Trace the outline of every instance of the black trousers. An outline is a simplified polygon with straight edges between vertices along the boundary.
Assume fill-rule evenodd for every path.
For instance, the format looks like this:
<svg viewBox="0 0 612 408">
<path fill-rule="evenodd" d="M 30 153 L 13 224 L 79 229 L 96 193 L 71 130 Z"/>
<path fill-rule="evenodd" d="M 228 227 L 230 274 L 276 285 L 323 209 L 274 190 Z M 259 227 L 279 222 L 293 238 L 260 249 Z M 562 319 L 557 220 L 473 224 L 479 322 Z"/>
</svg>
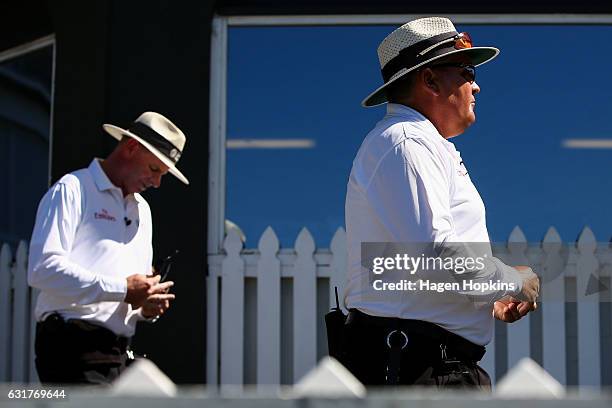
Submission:
<svg viewBox="0 0 612 408">
<path fill-rule="evenodd" d="M 428 333 L 427 326 L 414 330 L 404 328 L 400 329 L 399 325 L 372 324 L 363 313 L 360 318 L 352 319 L 350 314 L 344 328 L 343 351 L 340 357 L 341 362 L 364 384 L 370 386 L 389 385 L 389 375 L 396 375 L 396 384 L 403 385 L 435 386 L 439 387 L 491 390 L 490 376 L 477 363 L 482 354 L 477 357 L 471 351 L 480 347 L 471 343 L 466 347 L 467 340 L 459 341 L 449 333 L 450 337 L 440 335 L 441 327 Z"/>
<path fill-rule="evenodd" d="M 44 384 L 96 384 L 100 385 L 109 384 L 118 377 L 131 361 L 127 354 L 129 339 L 117 336 L 108 329 L 78 320 L 64 321 L 60 314 L 52 314 L 42 322 L 37 323 L 35 344 L 36 366 L 40 381 Z"/>
</svg>

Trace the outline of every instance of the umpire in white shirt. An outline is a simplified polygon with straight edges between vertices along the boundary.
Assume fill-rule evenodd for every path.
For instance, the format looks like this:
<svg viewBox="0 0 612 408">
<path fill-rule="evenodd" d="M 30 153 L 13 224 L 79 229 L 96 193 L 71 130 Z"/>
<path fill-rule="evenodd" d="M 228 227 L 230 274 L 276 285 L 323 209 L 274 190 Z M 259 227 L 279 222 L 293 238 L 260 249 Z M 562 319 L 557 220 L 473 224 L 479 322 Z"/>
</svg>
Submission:
<svg viewBox="0 0 612 408">
<path fill-rule="evenodd" d="M 344 351 L 339 357 L 362 382 L 369 385 L 404 384 L 490 388 L 490 378 L 478 364 L 492 335 L 494 318 L 513 323 L 535 308 L 540 285 L 537 276 L 526 266 L 511 267 L 492 257 L 486 225 L 485 208 L 457 150 L 449 139 L 462 133 L 475 121 L 475 100 L 480 90 L 475 77 L 475 67 L 492 60 L 500 51 L 492 47 L 474 47 L 469 34 L 457 32 L 451 21 L 445 18 L 430 17 L 411 21 L 389 34 L 377 48 L 384 83 L 361 103 L 368 107 L 388 102 L 386 115 L 365 138 L 354 160 L 348 184 L 345 208 L 349 266 L 345 302 L 349 312 L 345 327 Z M 442 295 L 422 290 L 413 290 L 401 296 L 378 290 L 372 285 L 371 272 L 363 263 L 362 244 L 367 242 L 396 243 L 430 243 L 443 248 L 454 243 L 485 243 L 487 264 L 468 275 L 473 282 L 502 282 L 501 288 L 475 293 L 452 288 Z M 457 277 L 461 272 L 451 271 Z"/>
<path fill-rule="evenodd" d="M 35 349 L 37 370 L 42 383 L 81 383 L 102 384 L 111 383 L 125 368 L 130 359 L 129 342 L 138 320 L 154 320 L 167 310 L 175 295 L 167 293 L 173 282 L 160 283 L 159 275 L 152 277 L 152 229 L 150 208 L 140 193 L 150 187 L 158 188 L 164 175 L 169 172 L 188 185 L 187 180 L 175 166 L 182 152 L 186 140 L 183 132 L 164 116 L 153 112 L 145 112 L 127 129 L 105 124 L 104 129 L 120 142 L 106 160 L 94 159 L 88 167 L 65 175 L 49 189 L 40 202 L 30 244 L 28 276 L 29 285 L 40 290 L 35 312 L 37 321 Z"/>
</svg>

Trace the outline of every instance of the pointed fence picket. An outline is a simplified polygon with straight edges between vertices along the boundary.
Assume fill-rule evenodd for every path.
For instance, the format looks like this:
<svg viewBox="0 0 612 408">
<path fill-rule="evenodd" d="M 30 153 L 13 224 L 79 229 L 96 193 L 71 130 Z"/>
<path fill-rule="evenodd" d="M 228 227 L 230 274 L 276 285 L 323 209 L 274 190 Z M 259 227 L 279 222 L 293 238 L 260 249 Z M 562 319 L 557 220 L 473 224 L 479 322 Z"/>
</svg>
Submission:
<svg viewBox="0 0 612 408">
<path fill-rule="evenodd" d="M 231 230 L 224 243 L 224 248 L 227 254 L 222 265 L 221 304 L 221 384 L 243 384 L 244 328 L 244 271 L 245 263 L 240 254 L 242 243 L 237 231 Z"/>
<path fill-rule="evenodd" d="M 3 358 L 10 355 L 11 330 L 12 322 L 12 272 L 11 267 L 12 259 L 12 255 L 8 244 L 3 244 L 0 250 L 0 381 L 7 381 L 11 378 L 9 377 L 11 358 Z"/>
<path fill-rule="evenodd" d="M 30 311 L 29 318 L 30 316 L 29 333 L 29 341 L 25 343 L 28 345 L 28 357 L 29 355 L 28 363 L 29 369 L 28 378 L 30 383 L 36 383 L 40 382 L 36 369 L 35 360 L 35 342 L 36 324 L 36 320 L 34 316 L 35 307 L 39 292 L 38 289 L 30 288 Z"/>
<path fill-rule="evenodd" d="M 256 383 L 261 384 L 294 383 L 327 352 L 326 346 L 316 340 L 325 329 L 321 304 L 336 307 L 334 287 L 338 287 L 341 308 L 346 277 L 346 233 L 341 227 L 336 231 L 328 249 L 317 248 L 311 234 L 304 227 L 296 239 L 295 248 L 280 249 L 276 234 L 269 226 L 259 240 L 258 249 L 243 249 L 238 233 L 231 230 L 224 240 L 224 254 L 209 254 L 207 374 L 208 382 L 214 384 L 242 384 L 246 373 L 253 371 L 249 364 L 256 364 Z M 602 352 L 602 338 L 612 327 L 609 314 L 600 313 L 600 293 L 589 293 L 595 279 L 605 272 L 609 276 L 612 269 L 612 250 L 609 245 L 598 246 L 590 229 L 585 228 L 575 247 L 563 246 L 558 232 L 551 227 L 539 245 L 530 245 L 519 227 L 512 231 L 505 247 L 494 247 L 494 255 L 511 265 L 530 265 L 540 275 L 544 285 L 538 312 L 510 325 L 497 324 L 493 342 L 487 346 L 488 352 L 482 364 L 495 380 L 500 378 L 523 357 L 530 357 L 539 362 L 562 384 L 577 385 L 602 385 L 603 372 L 611 368 L 610 353 Z M 567 302 L 577 301 L 577 325 L 566 324 Z M 256 325 L 244 325 L 245 307 L 249 304 L 257 305 Z M 257 283 L 256 299 L 244 300 L 249 294 L 244 291 L 244 280 L 255 278 Z M 256 359 L 244 359 L 245 341 L 257 341 Z M 573 287 L 574 281 L 577 292 L 573 299 L 566 296 L 567 288 Z M 578 337 L 577 349 L 568 346 L 568 339 Z M 568 380 L 568 370 L 577 373 L 574 383 Z M 290 283 L 289 292 L 283 289 L 284 283 Z M 288 308 L 283 319 L 282 307 Z"/>
<path fill-rule="evenodd" d="M 316 316 L 316 263 L 313 256 L 315 248 L 315 243 L 309 231 L 304 227 L 298 236 L 295 245 L 297 257 L 295 264 L 293 291 L 294 305 L 300 305 L 293 308 L 294 316 L 293 324 L 294 328 L 294 347 L 293 351 L 294 357 L 293 379 L 295 383 L 308 372 L 317 363 L 316 348 L 317 321 Z"/>
<path fill-rule="evenodd" d="M 508 352 L 508 367 L 514 367 L 522 358 L 530 356 L 530 314 L 516 322 L 508 326 L 507 331 Z M 527 239 L 521 229 L 517 226 L 513 230 L 508 240 L 508 250 L 509 254 L 508 258 L 504 260 L 507 265 L 530 265 L 526 252 L 528 247 Z"/>
<path fill-rule="evenodd" d="M 577 261 L 576 289 L 578 334 L 578 380 L 580 385 L 601 386 L 600 342 L 599 292 L 590 293 L 592 289 L 592 282 L 597 281 L 599 262 L 594 253 L 597 248 L 597 243 L 594 235 L 588 226 L 581 233 L 576 245 L 580 256 Z"/>
<path fill-rule="evenodd" d="M 543 364 L 551 375 L 557 379 L 563 385 L 567 384 L 565 359 L 558 357 L 566 355 L 566 346 L 565 301 L 565 267 L 561 253 L 562 245 L 561 237 L 552 226 L 547 232 L 542 243 L 543 259 L 540 271 L 543 284 L 541 296 L 543 302 L 540 306 L 542 315 L 542 342 Z"/>
<path fill-rule="evenodd" d="M 34 360 L 34 343 L 35 321 L 33 317 L 35 293 L 27 284 L 27 269 L 28 247 L 26 242 L 20 241 L 14 256 L 8 243 L 1 245 L 0 250 L 0 382 L 18 382 L 25 383 L 38 381 L 35 371 Z"/>
<path fill-rule="evenodd" d="M 12 333 L 13 339 L 29 339 L 29 322 L 28 318 L 30 310 L 29 288 L 27 284 L 27 248 L 23 240 L 19 245 L 17 250 L 15 263 L 13 265 L 12 272 L 14 284 L 14 291 L 13 308 L 14 318 L 12 322 Z M 12 378 L 26 378 L 26 373 L 29 373 L 29 368 L 27 356 L 29 352 L 29 341 L 12 341 L 12 354 L 13 358 L 12 371 Z"/>
<path fill-rule="evenodd" d="M 281 376 L 280 354 L 281 350 L 281 262 L 276 256 L 279 249 L 279 241 L 272 228 L 268 227 L 260 239 L 258 247 L 261 256 L 257 266 L 257 361 L 257 384 L 280 384 Z"/>
</svg>

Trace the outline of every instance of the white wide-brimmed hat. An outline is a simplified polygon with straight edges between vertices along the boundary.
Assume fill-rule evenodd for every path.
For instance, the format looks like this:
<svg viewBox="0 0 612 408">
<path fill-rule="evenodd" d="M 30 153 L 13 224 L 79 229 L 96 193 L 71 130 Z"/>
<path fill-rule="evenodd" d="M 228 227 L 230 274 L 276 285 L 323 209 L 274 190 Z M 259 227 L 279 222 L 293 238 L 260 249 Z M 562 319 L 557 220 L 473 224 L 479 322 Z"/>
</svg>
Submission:
<svg viewBox="0 0 612 408">
<path fill-rule="evenodd" d="M 387 102 L 386 89 L 389 85 L 406 74 L 433 61 L 455 54 L 465 56 L 471 65 L 476 66 L 483 64 L 496 57 L 499 53 L 499 49 L 492 47 L 473 47 L 471 39 L 467 33 L 458 33 L 451 20 L 441 17 L 428 17 L 411 21 L 396 29 L 385 38 L 378 47 L 378 53 L 384 84 L 377 89 L 362 101 L 362 106 L 366 107 L 375 106 Z"/>
<path fill-rule="evenodd" d="M 150 151 L 168 167 L 168 171 L 185 184 L 189 184 L 187 178 L 175 167 L 182 153 L 186 141 L 186 137 L 181 130 L 168 119 L 159 113 L 151 112 L 145 112 L 138 117 L 127 130 L 110 124 L 104 124 L 103 129 L 116 139 L 121 140 L 124 135 L 135 139 Z"/>
</svg>

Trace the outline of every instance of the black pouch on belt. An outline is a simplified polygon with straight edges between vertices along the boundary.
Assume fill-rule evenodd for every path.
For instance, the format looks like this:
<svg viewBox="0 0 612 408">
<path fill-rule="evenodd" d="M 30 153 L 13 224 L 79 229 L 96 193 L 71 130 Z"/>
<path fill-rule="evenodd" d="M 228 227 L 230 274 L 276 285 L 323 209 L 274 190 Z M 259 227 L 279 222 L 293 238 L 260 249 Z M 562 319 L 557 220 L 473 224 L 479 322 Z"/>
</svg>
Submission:
<svg viewBox="0 0 612 408">
<path fill-rule="evenodd" d="M 325 315 L 325 320 L 327 332 L 328 347 L 329 355 L 343 363 L 344 347 L 344 327 L 347 316 L 342 311 L 339 305 L 337 287 L 335 287 L 336 303 L 336 307 L 331 310 L 330 312 Z"/>
</svg>

